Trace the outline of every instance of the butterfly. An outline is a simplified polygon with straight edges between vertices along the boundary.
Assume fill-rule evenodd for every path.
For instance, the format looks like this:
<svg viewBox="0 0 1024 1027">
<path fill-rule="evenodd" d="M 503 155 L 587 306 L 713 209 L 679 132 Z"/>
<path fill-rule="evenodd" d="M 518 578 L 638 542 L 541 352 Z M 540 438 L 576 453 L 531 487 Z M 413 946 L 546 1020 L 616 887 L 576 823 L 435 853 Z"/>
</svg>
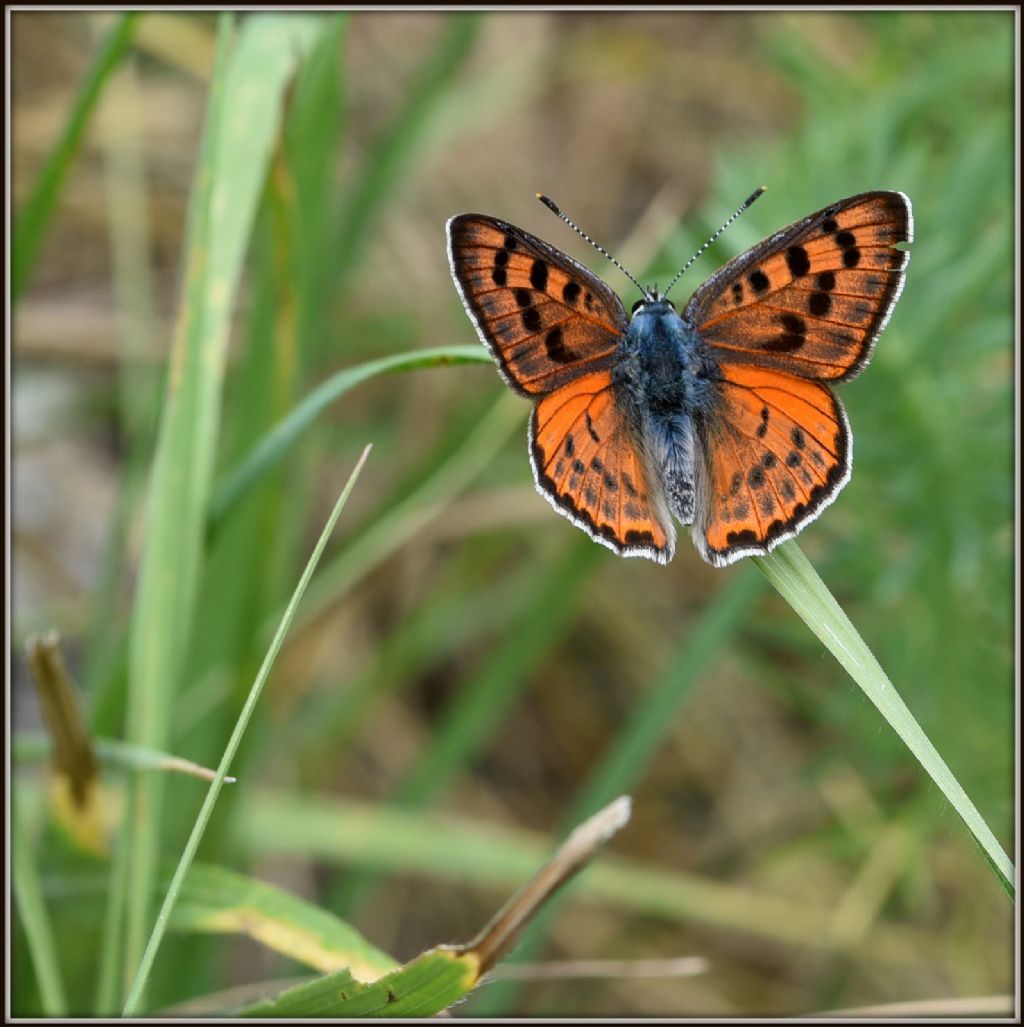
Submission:
<svg viewBox="0 0 1024 1027">
<path fill-rule="evenodd" d="M 895 247 L 913 237 L 912 205 L 904 193 L 878 190 L 842 199 L 784 228 L 726 264 L 699 287 L 679 314 L 659 290 L 643 286 L 629 317 L 618 295 L 594 273 L 558 249 L 512 224 L 483 214 L 459 214 L 446 223 L 452 277 L 475 328 L 509 387 L 534 401 L 529 427 L 529 454 L 537 487 L 553 507 L 596 540 L 619 554 L 668 563 L 675 551 L 674 519 L 690 527 L 695 545 L 704 560 L 720 568 L 748 555 L 766 554 L 818 516 L 850 479 L 852 442 L 847 415 L 828 384 L 849 380 L 863 370 L 903 288 L 909 253 Z M 540 199 L 592 243 L 553 203 Z M 760 195 L 756 191 L 722 229 Z"/>
</svg>

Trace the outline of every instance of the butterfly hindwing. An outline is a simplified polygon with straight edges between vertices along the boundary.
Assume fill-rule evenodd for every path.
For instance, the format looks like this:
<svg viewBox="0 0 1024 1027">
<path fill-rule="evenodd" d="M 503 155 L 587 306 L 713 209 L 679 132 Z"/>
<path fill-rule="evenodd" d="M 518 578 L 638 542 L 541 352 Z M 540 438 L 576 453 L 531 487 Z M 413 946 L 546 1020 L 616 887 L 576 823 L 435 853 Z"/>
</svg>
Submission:
<svg viewBox="0 0 1024 1027">
<path fill-rule="evenodd" d="M 827 386 L 763 367 L 724 364 L 719 385 L 719 401 L 714 417 L 705 421 L 705 463 L 700 490 L 703 496 L 702 515 L 694 526 L 694 540 L 705 559 L 720 567 L 742 556 L 766 552 L 793 535 L 832 501 L 850 476 L 851 436 L 843 407 Z"/>
<path fill-rule="evenodd" d="M 618 340 L 628 323 L 620 298 L 596 276 L 564 254 L 521 229 L 500 220 L 479 214 L 462 214 L 448 221 L 448 250 L 453 277 L 482 341 L 493 355 L 506 382 L 523 395 L 536 396 L 552 392 L 584 373 L 610 367 Z"/>
<path fill-rule="evenodd" d="M 553 506 L 598 541 L 624 556 L 644 556 L 665 564 L 674 551 L 675 532 L 661 492 L 650 485 L 643 458 L 614 397 L 610 371 L 586 373 L 537 402 L 530 423 L 530 454 L 537 485 Z"/>
<path fill-rule="evenodd" d="M 871 192 L 841 200 L 789 226 L 730 262 L 696 291 L 683 314 L 720 359 L 760 365 L 815 380 L 846 380 L 862 371 L 902 289 L 909 254 L 893 247 L 912 240 L 913 224 L 909 199 L 899 192 Z"/>
</svg>

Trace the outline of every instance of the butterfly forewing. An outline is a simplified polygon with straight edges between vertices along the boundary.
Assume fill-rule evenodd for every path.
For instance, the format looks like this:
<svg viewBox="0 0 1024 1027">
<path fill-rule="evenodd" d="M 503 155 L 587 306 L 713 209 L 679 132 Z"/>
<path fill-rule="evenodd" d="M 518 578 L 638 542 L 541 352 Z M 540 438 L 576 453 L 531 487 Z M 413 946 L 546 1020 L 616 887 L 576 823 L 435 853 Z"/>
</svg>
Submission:
<svg viewBox="0 0 1024 1027">
<path fill-rule="evenodd" d="M 683 313 L 721 360 L 762 365 L 814 380 L 838 380 L 851 378 L 865 366 L 902 288 L 908 253 L 894 248 L 896 244 L 912 240 L 912 216 L 908 197 L 896 192 L 875 192 L 847 198 L 793 224 L 727 264 L 696 292 Z"/>
<path fill-rule="evenodd" d="M 448 222 L 449 254 L 452 274 L 481 339 L 490 350 L 507 382 L 520 393 L 533 396 L 550 393 L 576 378 L 579 374 L 608 368 L 628 318 L 619 299 L 599 278 L 543 241 L 506 222 L 483 215 L 463 213 Z"/>
<path fill-rule="evenodd" d="M 537 485 L 559 511 L 588 532 L 595 539 L 624 556 L 645 556 L 663 563 L 672 558 L 675 532 L 661 492 L 650 487 L 643 458 L 614 398 L 610 371 L 601 371 L 583 375 L 537 402 L 530 424 L 530 454 Z"/>
</svg>

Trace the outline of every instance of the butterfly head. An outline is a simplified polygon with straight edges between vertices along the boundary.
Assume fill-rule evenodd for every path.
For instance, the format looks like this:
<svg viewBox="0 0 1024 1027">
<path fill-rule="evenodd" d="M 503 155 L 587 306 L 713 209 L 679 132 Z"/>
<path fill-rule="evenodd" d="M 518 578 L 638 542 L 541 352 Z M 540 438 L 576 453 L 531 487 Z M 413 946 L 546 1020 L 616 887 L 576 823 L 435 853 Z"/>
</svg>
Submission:
<svg viewBox="0 0 1024 1027">
<path fill-rule="evenodd" d="M 643 289 L 644 297 L 633 304 L 631 315 L 635 317 L 638 313 L 659 315 L 676 310 L 674 306 L 656 287 Z"/>
</svg>

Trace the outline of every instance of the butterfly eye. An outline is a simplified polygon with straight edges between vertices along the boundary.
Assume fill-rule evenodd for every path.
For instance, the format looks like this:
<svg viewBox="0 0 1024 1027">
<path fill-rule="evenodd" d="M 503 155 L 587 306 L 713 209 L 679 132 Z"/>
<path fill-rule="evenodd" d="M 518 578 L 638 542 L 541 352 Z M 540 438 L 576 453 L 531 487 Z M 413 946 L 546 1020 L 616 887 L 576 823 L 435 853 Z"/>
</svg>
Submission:
<svg viewBox="0 0 1024 1027">
<path fill-rule="evenodd" d="M 631 315 L 635 314 L 638 309 L 643 306 L 646 301 L 642 299 L 635 302 L 632 307 L 631 311 Z"/>
</svg>

